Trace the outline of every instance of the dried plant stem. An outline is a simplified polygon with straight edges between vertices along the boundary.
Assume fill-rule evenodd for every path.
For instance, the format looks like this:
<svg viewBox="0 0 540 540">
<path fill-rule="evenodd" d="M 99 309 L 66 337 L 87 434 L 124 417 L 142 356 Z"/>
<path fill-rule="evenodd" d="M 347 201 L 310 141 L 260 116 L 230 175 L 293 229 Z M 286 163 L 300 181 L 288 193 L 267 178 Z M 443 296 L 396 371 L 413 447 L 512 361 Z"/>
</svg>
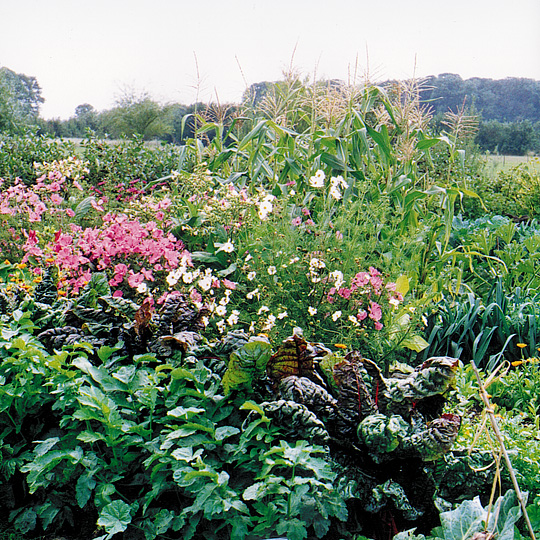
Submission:
<svg viewBox="0 0 540 540">
<path fill-rule="evenodd" d="M 505 447 L 503 438 L 498 426 L 493 407 L 490 402 L 487 392 L 477 368 L 473 362 L 470 362 L 478 382 L 480 394 L 483 401 L 494 433 L 499 445 L 504 458 L 518 499 L 532 540 L 536 540 L 534 532 L 526 509 L 525 502 L 522 496 L 515 474 L 514 470 L 507 451 Z"/>
</svg>

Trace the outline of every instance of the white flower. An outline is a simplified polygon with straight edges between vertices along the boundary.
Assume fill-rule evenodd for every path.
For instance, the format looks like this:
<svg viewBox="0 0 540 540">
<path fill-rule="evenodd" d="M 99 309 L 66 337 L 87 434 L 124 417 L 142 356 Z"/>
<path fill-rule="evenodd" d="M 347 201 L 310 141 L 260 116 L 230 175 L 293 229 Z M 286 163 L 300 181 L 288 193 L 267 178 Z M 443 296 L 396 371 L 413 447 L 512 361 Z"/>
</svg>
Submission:
<svg viewBox="0 0 540 540">
<path fill-rule="evenodd" d="M 263 202 L 271 202 L 276 198 L 275 196 L 271 194 L 268 194 L 263 198 Z"/>
<path fill-rule="evenodd" d="M 337 188 L 341 188 L 346 189 L 350 186 L 347 184 L 341 175 L 340 176 L 334 177 L 331 178 L 331 186 L 333 186 Z"/>
<path fill-rule="evenodd" d="M 172 271 L 167 275 L 166 280 L 170 288 L 177 284 L 180 275 L 177 270 L 173 271 Z"/>
<path fill-rule="evenodd" d="M 227 242 L 221 245 L 221 247 L 217 250 L 219 251 L 223 251 L 227 253 L 231 253 L 235 250 L 233 242 L 231 240 L 227 240 Z"/>
<path fill-rule="evenodd" d="M 283 311 L 285 312 L 278 313 L 277 318 L 281 320 L 282 319 L 288 317 L 288 313 L 287 311 Z"/>
<path fill-rule="evenodd" d="M 219 303 L 221 306 L 225 306 L 229 303 L 230 299 L 228 294 L 220 299 Z"/>
<path fill-rule="evenodd" d="M 148 287 L 146 283 L 142 282 L 143 283 L 140 283 L 136 289 L 137 292 L 142 294 L 147 292 L 148 291 Z"/>
<path fill-rule="evenodd" d="M 260 307 L 258 311 L 258 315 L 259 315 L 264 312 L 268 312 L 269 310 L 270 309 L 266 306 L 264 305 Z"/>
<path fill-rule="evenodd" d="M 316 188 L 320 188 L 324 187 L 325 174 L 322 170 L 318 170 L 315 175 L 310 177 L 309 182 L 310 186 Z"/>
<path fill-rule="evenodd" d="M 296 191 L 295 190 L 291 190 L 289 193 L 290 196 L 292 196 L 296 195 Z"/>
<path fill-rule="evenodd" d="M 313 268 L 325 268 L 326 266 L 327 265 L 323 261 L 319 259 L 314 257 L 315 258 L 311 258 L 310 262 L 310 266 Z"/>
<path fill-rule="evenodd" d="M 220 305 L 216 308 L 215 312 L 217 315 L 222 317 L 226 315 L 227 311 L 226 307 L 224 305 Z"/>
<path fill-rule="evenodd" d="M 290 259 L 289 264 L 291 265 L 299 261 L 300 259 L 299 257 L 295 257 Z"/>
<path fill-rule="evenodd" d="M 277 271 L 276 267 L 274 266 L 269 266 L 267 270 L 268 274 L 271 275 L 275 275 Z"/>
<path fill-rule="evenodd" d="M 339 310 L 332 314 L 332 319 L 334 322 L 338 320 L 341 316 L 342 314 L 343 313 Z"/>
<path fill-rule="evenodd" d="M 316 308 L 309 306 L 308 308 L 308 312 L 311 316 L 315 316 L 313 315 L 317 314 L 317 308 Z"/>
<path fill-rule="evenodd" d="M 228 326 L 233 326 L 238 323 L 240 311 L 236 310 L 233 310 L 233 311 L 229 317 L 227 319 L 227 323 L 230 325 Z"/>
<path fill-rule="evenodd" d="M 272 202 L 268 201 L 264 201 L 259 205 L 259 209 L 258 214 L 260 219 L 263 220 L 267 217 L 268 214 L 272 212 L 273 208 Z"/>
<path fill-rule="evenodd" d="M 211 288 L 212 284 L 213 281 L 212 276 L 206 275 L 206 276 L 200 279 L 199 279 L 198 283 L 199 287 L 205 291 L 207 291 Z"/>
<path fill-rule="evenodd" d="M 395 307 L 398 307 L 400 303 L 400 302 L 397 298 L 393 297 L 389 300 L 389 304 L 390 304 Z"/>
<path fill-rule="evenodd" d="M 356 326 L 360 326 L 360 323 L 359 323 L 357 318 L 352 315 L 349 315 L 348 318 L 348 320 Z"/>
<path fill-rule="evenodd" d="M 247 278 L 250 282 L 251 281 L 256 277 L 256 272 L 254 271 L 252 271 L 247 274 Z"/>
<path fill-rule="evenodd" d="M 342 196 L 342 195 L 339 189 L 335 186 L 331 186 L 330 190 L 329 191 L 330 195 L 336 200 L 340 200 Z"/>
<path fill-rule="evenodd" d="M 252 291 L 246 294 L 246 298 L 250 300 L 254 298 L 256 296 L 258 296 L 259 290 L 258 288 L 257 288 Z"/>
<path fill-rule="evenodd" d="M 182 279 L 184 283 L 188 284 L 193 282 L 194 278 L 193 272 L 186 272 L 182 274 Z"/>
<path fill-rule="evenodd" d="M 216 325 L 220 333 L 223 333 L 225 328 L 226 324 L 224 320 L 221 320 L 217 322 Z"/>
<path fill-rule="evenodd" d="M 270 314 L 268 317 L 266 324 L 264 325 L 262 329 L 265 330 L 271 330 L 275 325 L 276 318 L 274 315 Z"/>
<path fill-rule="evenodd" d="M 335 270 L 329 274 L 330 279 L 334 280 L 335 287 L 339 289 L 344 283 L 343 274 L 340 270 Z"/>
</svg>

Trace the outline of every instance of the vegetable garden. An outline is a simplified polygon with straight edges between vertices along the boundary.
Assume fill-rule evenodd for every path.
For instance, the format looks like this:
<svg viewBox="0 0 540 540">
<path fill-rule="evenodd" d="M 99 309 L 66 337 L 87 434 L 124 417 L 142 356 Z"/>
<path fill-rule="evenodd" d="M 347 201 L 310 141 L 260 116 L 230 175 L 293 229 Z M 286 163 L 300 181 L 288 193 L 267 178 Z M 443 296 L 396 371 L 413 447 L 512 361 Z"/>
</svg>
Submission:
<svg viewBox="0 0 540 540">
<path fill-rule="evenodd" d="M 540 228 L 537 221 L 539 170 L 524 164 L 489 179 L 471 143 L 470 125 L 464 114 L 448 114 L 445 132 L 434 136 L 414 85 L 338 87 L 322 83 L 307 85 L 292 78 L 275 85 L 262 101 L 248 103 L 234 119 L 218 107 L 193 117 L 197 134 L 182 146 L 149 147 L 137 138 L 112 143 L 89 136 L 78 145 L 35 135 L 0 137 L 0 360 L 0 525 L 6 538 L 139 539 L 260 539 L 278 535 L 289 539 L 522 538 L 540 529 L 539 450 Z M 502 438 L 491 430 L 488 415 L 495 414 Z M 484 387 L 489 393 L 489 408 L 481 400 Z M 506 449 L 513 468 L 502 459 Z"/>
</svg>

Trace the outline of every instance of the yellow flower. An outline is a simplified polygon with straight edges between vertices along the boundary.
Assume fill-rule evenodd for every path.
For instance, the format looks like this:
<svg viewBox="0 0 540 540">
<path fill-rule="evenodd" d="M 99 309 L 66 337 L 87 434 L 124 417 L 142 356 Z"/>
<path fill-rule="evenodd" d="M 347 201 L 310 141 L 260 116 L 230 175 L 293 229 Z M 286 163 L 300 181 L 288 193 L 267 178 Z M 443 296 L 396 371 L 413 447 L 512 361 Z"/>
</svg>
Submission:
<svg viewBox="0 0 540 540">
<path fill-rule="evenodd" d="M 526 347 L 528 345 L 524 343 L 517 343 L 517 347 L 521 348 L 522 349 Z"/>
<path fill-rule="evenodd" d="M 345 344 L 339 343 L 334 344 L 335 347 L 341 349 L 347 349 L 347 346 Z"/>
<path fill-rule="evenodd" d="M 25 263 L 19 263 L 15 266 L 19 269 L 23 269 L 27 267 L 27 264 Z"/>
<path fill-rule="evenodd" d="M 510 364 L 514 367 L 516 367 L 524 363 L 524 361 L 515 361 Z"/>
</svg>

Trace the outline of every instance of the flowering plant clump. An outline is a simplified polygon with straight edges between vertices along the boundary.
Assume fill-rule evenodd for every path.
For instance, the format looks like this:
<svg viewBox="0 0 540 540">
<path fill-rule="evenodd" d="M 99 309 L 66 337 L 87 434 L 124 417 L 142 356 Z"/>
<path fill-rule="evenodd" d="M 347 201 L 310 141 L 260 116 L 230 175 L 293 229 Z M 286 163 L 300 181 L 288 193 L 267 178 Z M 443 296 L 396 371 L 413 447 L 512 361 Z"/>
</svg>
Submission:
<svg viewBox="0 0 540 540">
<path fill-rule="evenodd" d="M 343 313 L 348 313 L 347 322 L 351 324 L 353 328 L 372 328 L 376 331 L 381 331 L 384 327 L 384 312 L 391 312 L 397 309 L 403 300 L 403 296 L 397 289 L 396 282 L 384 282 L 381 272 L 370 266 L 368 271 L 359 272 L 346 284 L 341 270 L 335 270 L 329 273 L 327 280 L 330 287 L 321 304 L 326 310 L 326 317 L 330 317 L 335 321 L 342 318 Z"/>
<path fill-rule="evenodd" d="M 50 179 L 49 180 L 71 179 L 75 181 L 79 181 L 89 173 L 88 162 L 72 156 L 68 157 L 68 158 L 51 162 L 34 163 L 34 168 L 40 180 Z"/>
<path fill-rule="evenodd" d="M 83 228 L 71 223 L 67 232 L 57 231 L 53 239 L 42 245 L 40 241 L 40 234 L 34 230 L 25 231 L 26 241 L 23 247 L 25 254 L 22 262 L 32 261 L 38 265 L 57 265 L 67 287 L 75 293 L 90 280 L 92 268 L 102 271 L 108 269 L 112 274 L 110 281 L 110 286 L 118 286 L 126 279 L 129 286 L 133 288 L 139 288 L 145 280 L 151 282 L 155 280 L 153 271 L 166 271 L 177 267 L 182 257 L 189 259 L 189 253 L 184 251 L 183 244 L 172 235 L 166 233 L 153 222 L 141 223 L 137 220 L 131 220 L 124 214 L 116 215 L 108 213 L 103 216 L 103 226 Z"/>
</svg>

